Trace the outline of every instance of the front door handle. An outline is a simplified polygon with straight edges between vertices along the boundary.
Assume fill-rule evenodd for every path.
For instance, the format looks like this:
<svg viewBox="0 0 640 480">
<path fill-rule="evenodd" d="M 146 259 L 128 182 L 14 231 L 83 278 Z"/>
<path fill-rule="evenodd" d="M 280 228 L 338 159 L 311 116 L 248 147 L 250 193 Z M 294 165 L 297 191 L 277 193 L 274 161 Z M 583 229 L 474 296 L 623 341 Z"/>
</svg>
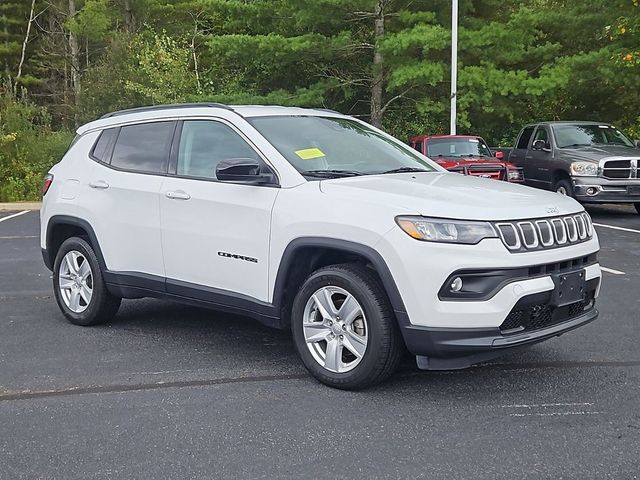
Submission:
<svg viewBox="0 0 640 480">
<path fill-rule="evenodd" d="M 91 182 L 90 181 L 89 185 L 91 188 L 98 189 L 105 189 L 109 188 L 109 184 L 106 181 L 102 180 L 99 180 Z"/>
<path fill-rule="evenodd" d="M 176 190 L 178 191 L 167 191 L 165 194 L 166 197 L 170 199 L 188 200 L 191 198 L 190 195 L 185 192 L 181 190 Z"/>
</svg>

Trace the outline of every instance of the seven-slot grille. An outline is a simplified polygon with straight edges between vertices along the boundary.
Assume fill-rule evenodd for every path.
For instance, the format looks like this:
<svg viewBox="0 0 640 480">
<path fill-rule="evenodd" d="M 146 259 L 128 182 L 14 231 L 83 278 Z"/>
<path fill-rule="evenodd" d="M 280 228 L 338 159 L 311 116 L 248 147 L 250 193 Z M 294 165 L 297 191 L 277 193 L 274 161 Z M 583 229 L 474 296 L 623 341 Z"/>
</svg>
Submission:
<svg viewBox="0 0 640 480">
<path fill-rule="evenodd" d="M 591 239 L 593 235 L 593 226 L 590 218 L 586 211 L 582 213 L 566 216 L 518 221 L 502 222 L 495 222 L 494 226 L 504 244 L 510 251 L 517 252 L 556 248 L 572 244 L 580 243 Z"/>
<path fill-rule="evenodd" d="M 639 161 L 638 159 L 614 159 L 610 160 L 605 160 L 601 163 L 602 167 L 602 173 L 603 177 L 613 179 L 624 179 L 637 178 L 637 169 Z"/>
</svg>

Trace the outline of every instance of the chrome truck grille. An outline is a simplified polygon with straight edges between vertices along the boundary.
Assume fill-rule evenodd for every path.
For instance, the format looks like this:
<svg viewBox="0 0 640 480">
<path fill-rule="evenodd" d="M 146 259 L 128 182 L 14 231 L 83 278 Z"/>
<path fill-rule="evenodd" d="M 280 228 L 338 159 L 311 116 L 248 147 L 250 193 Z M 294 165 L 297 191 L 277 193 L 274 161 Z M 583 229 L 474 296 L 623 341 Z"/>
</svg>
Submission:
<svg viewBox="0 0 640 480">
<path fill-rule="evenodd" d="M 472 164 L 470 165 L 460 165 L 449 169 L 449 171 L 460 173 L 465 175 L 496 179 L 497 180 L 507 180 L 507 168 L 500 164 Z"/>
<path fill-rule="evenodd" d="M 492 223 L 505 246 L 512 252 L 523 252 L 556 248 L 588 241 L 593 235 L 593 226 L 590 218 L 586 211 L 578 214 L 540 219 Z"/>
<path fill-rule="evenodd" d="M 640 159 L 618 158 L 614 157 L 609 159 L 604 159 L 600 162 L 600 166 L 603 177 L 611 179 L 634 179 L 638 178 L 638 174 L 637 170 L 640 163 Z"/>
</svg>

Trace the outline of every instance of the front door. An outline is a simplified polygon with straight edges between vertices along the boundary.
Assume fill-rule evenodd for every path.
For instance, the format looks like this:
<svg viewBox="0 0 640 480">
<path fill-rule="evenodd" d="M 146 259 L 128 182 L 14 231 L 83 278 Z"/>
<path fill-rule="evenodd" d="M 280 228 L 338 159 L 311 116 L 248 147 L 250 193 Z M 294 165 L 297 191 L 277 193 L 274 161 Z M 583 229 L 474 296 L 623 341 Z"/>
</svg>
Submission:
<svg viewBox="0 0 640 480">
<path fill-rule="evenodd" d="M 549 189 L 552 187 L 551 182 L 552 182 L 550 165 L 551 165 L 552 155 L 548 127 L 540 125 L 536 130 L 529 150 L 526 159 L 526 165 L 528 165 L 524 172 L 526 179 L 529 175 L 531 180 L 535 182 L 535 186 L 542 188 Z M 545 148 L 534 148 L 534 143 L 539 140 L 545 141 Z"/>
<path fill-rule="evenodd" d="M 251 158 L 263 161 L 255 150 L 230 124 L 215 120 L 186 120 L 178 128 L 179 143 L 174 149 L 170 174 L 162 183 L 160 204 L 162 231 L 162 244 L 166 271 L 168 292 L 188 296 L 200 296 L 207 291 L 214 294 L 228 291 L 268 302 L 268 277 L 271 213 L 279 188 L 218 182 L 215 172 L 219 161 L 237 158 Z"/>
</svg>

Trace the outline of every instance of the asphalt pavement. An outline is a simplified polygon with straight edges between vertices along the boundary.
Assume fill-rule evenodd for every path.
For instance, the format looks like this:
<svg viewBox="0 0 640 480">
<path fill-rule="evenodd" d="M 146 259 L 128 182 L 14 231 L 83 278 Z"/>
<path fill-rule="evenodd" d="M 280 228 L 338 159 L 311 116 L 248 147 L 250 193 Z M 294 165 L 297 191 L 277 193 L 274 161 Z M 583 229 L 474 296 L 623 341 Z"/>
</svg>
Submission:
<svg viewBox="0 0 640 480">
<path fill-rule="evenodd" d="M 517 354 L 459 372 L 422 372 L 408 361 L 390 382 L 362 392 L 345 392 L 325 387 L 309 377 L 297 358 L 288 333 L 268 329 L 249 319 L 157 300 L 126 300 L 112 324 L 84 329 L 67 323 L 54 302 L 50 277 L 40 257 L 38 212 L 0 212 L 0 479 L 219 478 L 262 479 L 267 478 L 590 479 L 631 479 L 640 477 L 640 218 L 630 206 L 589 207 L 602 243 L 600 262 L 606 268 L 596 322 Z"/>
</svg>

